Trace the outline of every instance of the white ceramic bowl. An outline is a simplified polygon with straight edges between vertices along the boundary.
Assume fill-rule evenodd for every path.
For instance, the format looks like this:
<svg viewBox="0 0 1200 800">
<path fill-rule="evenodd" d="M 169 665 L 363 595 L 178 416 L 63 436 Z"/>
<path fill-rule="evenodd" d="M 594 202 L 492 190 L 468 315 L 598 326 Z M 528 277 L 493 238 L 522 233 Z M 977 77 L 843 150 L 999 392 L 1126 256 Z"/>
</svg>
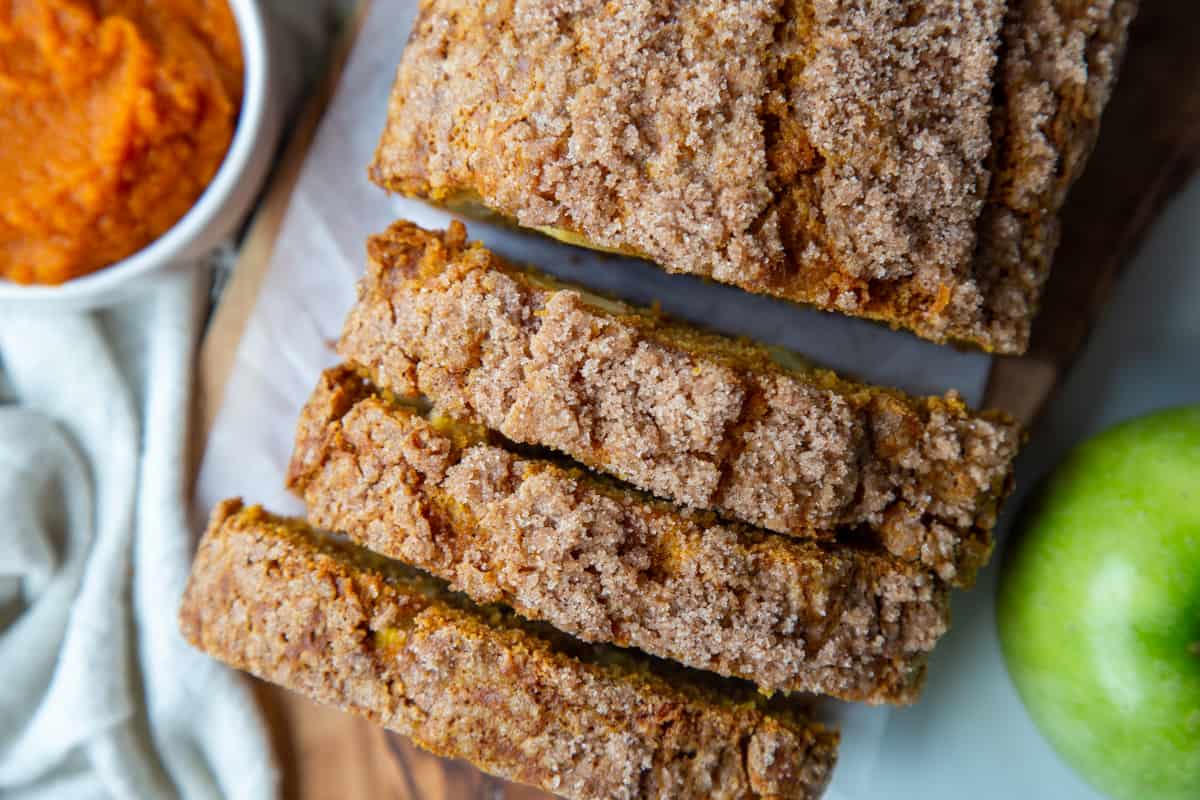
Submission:
<svg viewBox="0 0 1200 800">
<path fill-rule="evenodd" d="M 109 266 L 57 286 L 23 285 L 0 279 L 0 308 L 9 307 L 81 310 L 116 303 L 169 270 L 195 268 L 199 258 L 232 232 L 251 205 L 272 161 L 284 109 L 279 93 L 273 90 L 278 71 L 278 48 L 272 45 L 263 13 L 256 0 L 228 0 L 238 26 L 244 61 L 244 95 L 236 130 L 226 155 L 214 178 L 190 210 L 165 233 L 137 252 Z"/>
</svg>

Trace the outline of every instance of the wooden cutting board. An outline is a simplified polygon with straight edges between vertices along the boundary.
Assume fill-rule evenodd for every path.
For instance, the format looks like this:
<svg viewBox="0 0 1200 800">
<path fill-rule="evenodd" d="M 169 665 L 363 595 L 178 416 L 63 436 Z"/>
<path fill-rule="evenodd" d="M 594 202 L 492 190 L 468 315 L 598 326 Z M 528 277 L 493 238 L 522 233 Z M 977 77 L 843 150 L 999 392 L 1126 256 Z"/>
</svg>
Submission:
<svg viewBox="0 0 1200 800">
<path fill-rule="evenodd" d="M 1120 274 L 1164 204 L 1195 171 L 1200 159 L 1200 61 L 1193 52 L 1200 39 L 1200 3 L 1144 0 L 1119 85 L 1105 116 L 1102 134 L 1088 169 L 1075 188 L 1065 211 L 1063 239 L 1028 356 L 996 359 L 987 388 L 986 405 L 1003 408 L 1031 425 L 1079 351 Z M 545 798 L 544 793 L 488 777 L 462 762 L 439 759 L 417 750 L 409 741 L 366 722 L 261 683 L 257 685 L 283 771 L 285 796 L 308 800 L 378 798 L 437 800 Z M 201 348 L 199 386 L 199 436 L 206 436 L 218 409 L 235 352 L 267 268 L 285 208 L 312 138 L 365 14 L 365 1 L 332 57 L 329 75 L 296 126 L 248 231 L 235 272 L 225 290 Z"/>
</svg>

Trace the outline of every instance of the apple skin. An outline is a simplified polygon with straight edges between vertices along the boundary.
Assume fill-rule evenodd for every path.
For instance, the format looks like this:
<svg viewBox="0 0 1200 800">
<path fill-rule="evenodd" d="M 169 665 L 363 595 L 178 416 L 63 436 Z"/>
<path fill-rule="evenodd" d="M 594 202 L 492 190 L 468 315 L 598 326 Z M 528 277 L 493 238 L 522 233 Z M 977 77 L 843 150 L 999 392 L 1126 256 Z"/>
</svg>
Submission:
<svg viewBox="0 0 1200 800">
<path fill-rule="evenodd" d="M 1116 800 L 1197 800 L 1200 796 L 1200 405 L 1156 413 L 1112 428 L 1078 447 L 1054 473 L 1010 551 L 1001 580 L 997 608 L 998 631 L 1009 672 L 1031 717 L 1059 754 L 1095 787 Z"/>
</svg>

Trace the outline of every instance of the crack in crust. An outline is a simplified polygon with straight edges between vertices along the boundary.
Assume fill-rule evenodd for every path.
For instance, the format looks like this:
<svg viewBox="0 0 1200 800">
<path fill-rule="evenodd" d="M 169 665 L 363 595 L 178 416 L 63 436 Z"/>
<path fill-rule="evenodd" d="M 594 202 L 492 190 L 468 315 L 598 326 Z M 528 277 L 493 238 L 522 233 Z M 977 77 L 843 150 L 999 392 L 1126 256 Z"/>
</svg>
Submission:
<svg viewBox="0 0 1200 800">
<path fill-rule="evenodd" d="M 370 171 L 374 180 L 390 190 L 452 204 L 471 197 L 512 220 L 597 247 L 643 255 L 670 270 L 706 276 L 754 291 L 906 327 L 934 341 L 963 341 L 1003 353 L 1023 353 L 1038 294 L 1056 244 L 1058 211 L 1095 138 L 1135 5 L 1133 0 L 678 0 L 513 0 L 484 4 L 460 0 L 425 0 L 397 74 L 387 124 Z"/>
<path fill-rule="evenodd" d="M 482 431 L 387 402 L 347 367 L 327 371 L 301 415 L 288 483 L 306 502 L 311 523 L 346 534 L 369 549 L 431 571 L 479 602 L 501 602 L 585 640 L 628 646 L 696 668 L 753 681 L 766 690 L 815 692 L 854 701 L 910 703 L 918 697 L 927 656 L 949 625 L 948 592 L 921 567 L 852 546 L 824 547 L 719 522 L 710 515 L 686 513 L 573 468 L 516 454 Z"/>
<path fill-rule="evenodd" d="M 578 645 L 560 634 L 523 623 L 501 609 L 475 606 L 411 569 L 319 535 L 302 523 L 280 519 L 231 499 L 218 506 L 195 559 L 180 614 L 182 632 L 193 645 L 235 667 L 400 732 L 435 754 L 468 759 L 488 772 L 572 798 L 818 798 L 830 779 L 838 735 L 809 720 L 794 703 L 767 702 L 745 687 L 647 661 L 635 654 Z"/>
<path fill-rule="evenodd" d="M 446 414 L 485 425 L 513 441 L 556 449 L 589 466 L 684 506 L 710 510 L 777 532 L 807 538 L 829 536 L 834 529 L 865 529 L 896 555 L 923 563 L 949 582 L 967 586 L 989 554 L 998 504 L 1011 488 L 1011 466 L 1021 437 L 1017 425 L 1000 413 L 972 414 L 956 396 L 911 398 L 898 391 L 855 384 L 822 369 L 783 369 L 765 348 L 667 321 L 654 313 L 597 298 L 506 263 L 477 244 L 467 245 L 461 224 L 440 235 L 400 221 L 368 243 L 369 264 L 337 349 L 343 358 L 362 367 L 375 384 L 400 396 L 428 396 Z"/>
</svg>

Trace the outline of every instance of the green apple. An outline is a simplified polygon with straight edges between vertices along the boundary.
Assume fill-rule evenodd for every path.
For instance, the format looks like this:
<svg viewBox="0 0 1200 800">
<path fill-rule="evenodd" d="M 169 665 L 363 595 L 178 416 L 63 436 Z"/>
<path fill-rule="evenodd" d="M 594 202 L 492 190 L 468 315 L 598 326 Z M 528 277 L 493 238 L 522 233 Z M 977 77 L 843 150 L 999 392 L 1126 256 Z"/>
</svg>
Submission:
<svg viewBox="0 0 1200 800">
<path fill-rule="evenodd" d="M 1120 800 L 1197 800 L 1200 796 L 1200 405 L 1157 413 L 1113 428 L 1078 447 L 1054 473 L 1010 551 L 998 596 L 998 629 L 1010 674 L 1033 720 L 1062 757 L 1103 793 Z"/>
</svg>

